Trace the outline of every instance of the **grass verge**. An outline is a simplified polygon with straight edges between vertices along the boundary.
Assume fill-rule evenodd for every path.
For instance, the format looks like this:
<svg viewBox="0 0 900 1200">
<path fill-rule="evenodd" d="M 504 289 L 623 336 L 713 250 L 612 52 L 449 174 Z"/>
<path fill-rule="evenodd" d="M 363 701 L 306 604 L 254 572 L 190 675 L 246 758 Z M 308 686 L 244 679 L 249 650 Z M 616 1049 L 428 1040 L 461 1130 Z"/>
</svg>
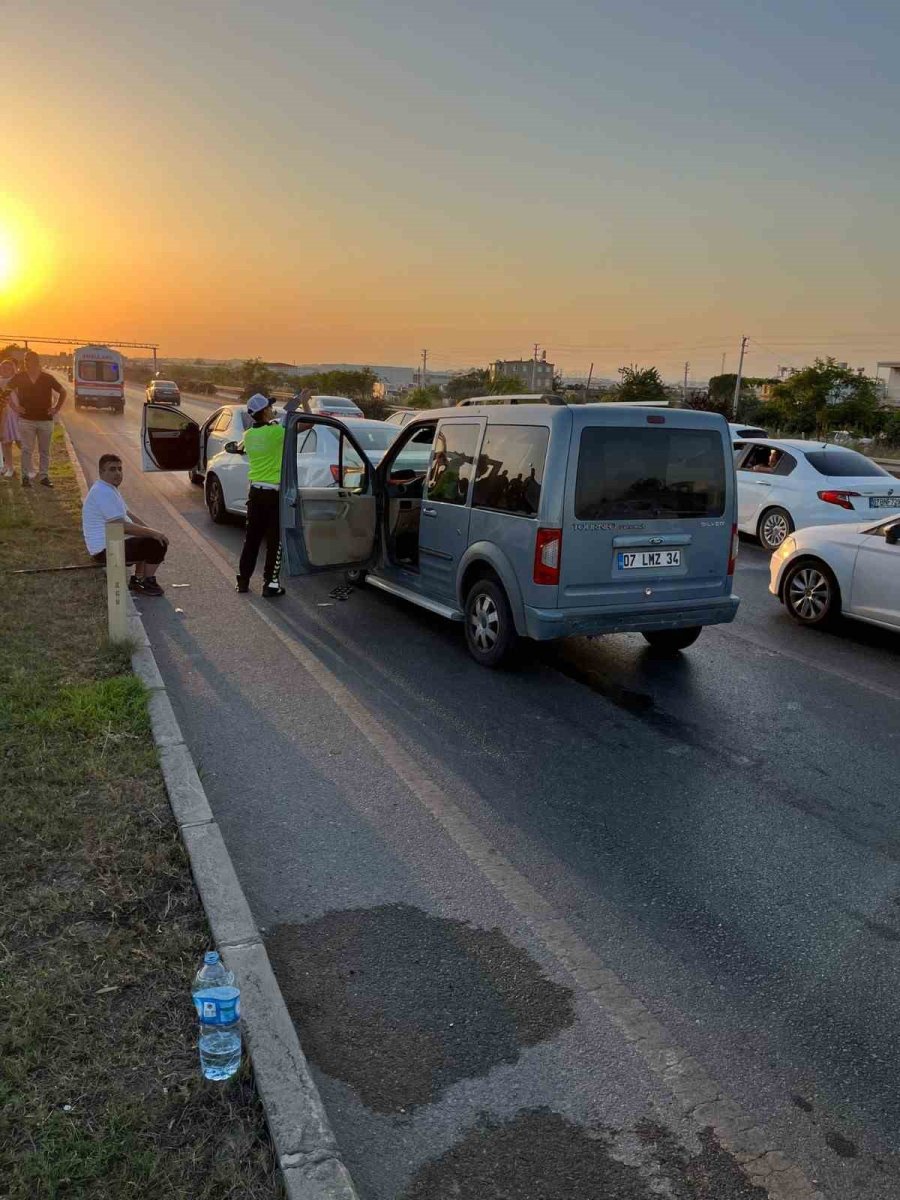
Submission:
<svg viewBox="0 0 900 1200">
<path fill-rule="evenodd" d="M 167 801 L 151 736 L 143 686 L 130 672 L 127 654 L 105 641 L 105 578 L 100 570 L 15 576 L 14 570 L 88 563 L 80 533 L 80 495 L 58 430 L 52 460 L 53 491 L 0 480 L 0 1177 L 2 1195 L 11 1199 L 90 1197 L 94 1200 L 219 1200 L 224 1197 L 273 1200 L 281 1191 L 261 1107 L 247 1065 L 226 1085 L 207 1084 L 199 1074 L 188 983 L 210 936 Z"/>
</svg>

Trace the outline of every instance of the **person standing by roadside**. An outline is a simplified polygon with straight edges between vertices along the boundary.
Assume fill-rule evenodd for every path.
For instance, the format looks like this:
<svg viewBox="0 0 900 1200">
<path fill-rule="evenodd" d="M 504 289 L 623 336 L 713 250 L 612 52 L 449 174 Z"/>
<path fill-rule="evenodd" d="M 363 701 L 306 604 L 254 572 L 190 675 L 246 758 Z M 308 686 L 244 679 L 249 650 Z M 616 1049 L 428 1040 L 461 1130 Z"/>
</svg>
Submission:
<svg viewBox="0 0 900 1200">
<path fill-rule="evenodd" d="M 0 450 L 2 450 L 2 470 L 0 470 L 0 478 L 13 478 L 15 473 L 13 462 L 13 445 L 19 445 L 18 419 L 11 396 L 11 382 L 19 368 L 13 359 L 5 359 L 0 364 Z"/>
<path fill-rule="evenodd" d="M 49 477 L 50 451 L 54 419 L 65 401 L 66 390 L 55 377 L 42 370 L 39 356 L 35 351 L 25 351 L 23 370 L 17 373 L 10 382 L 18 420 L 21 455 L 22 487 L 30 487 L 33 477 L 33 453 L 36 440 L 39 448 L 39 481 L 43 486 L 53 487 Z M 53 397 L 55 392 L 58 398 L 54 404 Z"/>
<path fill-rule="evenodd" d="M 84 539 L 88 552 L 96 563 L 106 565 L 106 524 L 117 519 L 123 522 L 125 537 L 124 546 L 126 563 L 135 568 L 128 581 L 129 591 L 143 595 L 160 596 L 165 593 L 156 580 L 156 572 L 165 558 L 169 539 L 159 531 L 128 520 L 129 514 L 119 490 L 123 477 L 122 459 L 113 454 L 104 454 L 99 459 L 98 478 L 89 490 L 83 503 L 82 522 Z"/>
<path fill-rule="evenodd" d="M 267 545 L 261 596 L 274 599 L 285 594 L 278 575 L 281 557 L 279 496 L 285 428 L 274 408 L 274 400 L 256 392 L 248 401 L 247 410 L 254 422 L 244 435 L 242 449 L 248 458 L 249 489 L 245 540 L 236 577 L 236 592 L 248 594 L 250 581 L 256 566 L 259 550 L 264 539 Z M 288 403 L 285 411 L 292 412 L 304 403 L 312 393 L 306 389 Z"/>
</svg>

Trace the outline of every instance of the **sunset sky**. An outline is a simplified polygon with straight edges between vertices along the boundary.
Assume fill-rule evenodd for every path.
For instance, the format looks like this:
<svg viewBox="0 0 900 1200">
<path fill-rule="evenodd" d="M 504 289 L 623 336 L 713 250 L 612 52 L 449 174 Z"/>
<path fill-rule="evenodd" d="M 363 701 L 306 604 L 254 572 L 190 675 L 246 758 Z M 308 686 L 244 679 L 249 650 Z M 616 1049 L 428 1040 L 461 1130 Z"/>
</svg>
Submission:
<svg viewBox="0 0 900 1200">
<path fill-rule="evenodd" d="M 0 77 L 6 162 L 0 194 L 0 328 L 4 333 L 157 341 L 167 355 L 414 364 L 425 346 L 435 370 L 530 354 L 534 341 L 568 372 L 610 375 L 624 362 L 655 363 L 668 378 L 680 377 L 686 358 L 696 379 L 735 365 L 741 333 L 753 338 L 746 370 L 759 374 L 827 352 L 873 370 L 877 358 L 900 358 L 900 154 L 900 6 L 893 0 L 558 0 L 554 5 L 525 0 L 262 0 L 257 4 L 38 0 L 3 9 L 8 56 Z"/>
</svg>

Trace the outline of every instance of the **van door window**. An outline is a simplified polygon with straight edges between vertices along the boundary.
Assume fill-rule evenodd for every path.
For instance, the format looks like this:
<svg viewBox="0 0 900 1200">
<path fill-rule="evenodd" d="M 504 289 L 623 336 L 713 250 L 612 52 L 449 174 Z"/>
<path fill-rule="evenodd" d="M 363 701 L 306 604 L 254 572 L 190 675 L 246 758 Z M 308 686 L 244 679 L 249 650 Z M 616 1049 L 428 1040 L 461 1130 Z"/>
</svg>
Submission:
<svg viewBox="0 0 900 1200">
<path fill-rule="evenodd" d="M 480 430 L 477 424 L 452 421 L 439 425 L 434 441 L 432 455 L 426 483 L 426 498 L 430 501 L 462 505 L 466 503 L 477 441 Z"/>
<path fill-rule="evenodd" d="M 638 518 L 671 519 L 700 516 L 721 516 L 725 510 L 726 481 L 723 445 L 720 435 L 710 430 L 598 426 L 584 429 L 581 435 L 575 497 L 575 517 L 580 520 L 633 519 Z"/>
<path fill-rule="evenodd" d="M 539 426 L 527 426 L 497 425 L 488 427 L 479 457 L 472 501 L 473 507 L 489 509 L 534 518 L 538 513 L 543 475 L 549 437 L 549 429 Z"/>
</svg>

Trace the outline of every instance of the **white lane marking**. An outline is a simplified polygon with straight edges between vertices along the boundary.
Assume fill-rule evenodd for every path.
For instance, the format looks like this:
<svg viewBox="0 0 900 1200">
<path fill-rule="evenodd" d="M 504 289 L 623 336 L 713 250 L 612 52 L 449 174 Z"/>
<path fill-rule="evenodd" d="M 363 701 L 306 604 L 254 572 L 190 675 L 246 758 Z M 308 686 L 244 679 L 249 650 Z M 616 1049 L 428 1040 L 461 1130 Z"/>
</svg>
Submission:
<svg viewBox="0 0 900 1200">
<path fill-rule="evenodd" d="M 314 653 L 290 636 L 254 599 L 248 606 L 346 716 L 459 849 L 517 911 L 580 988 L 604 1012 L 671 1094 L 698 1131 L 711 1125 L 722 1145 L 740 1162 L 751 1181 L 766 1190 L 770 1200 L 825 1200 L 799 1167 L 770 1143 L 768 1135 L 739 1107 L 694 1057 L 682 1051 L 655 1017 L 512 863 L 502 856 L 476 826 L 375 717 Z M 198 533 L 162 495 L 157 499 L 180 528 L 226 579 L 233 580 L 233 566 L 222 553 Z"/>
</svg>

